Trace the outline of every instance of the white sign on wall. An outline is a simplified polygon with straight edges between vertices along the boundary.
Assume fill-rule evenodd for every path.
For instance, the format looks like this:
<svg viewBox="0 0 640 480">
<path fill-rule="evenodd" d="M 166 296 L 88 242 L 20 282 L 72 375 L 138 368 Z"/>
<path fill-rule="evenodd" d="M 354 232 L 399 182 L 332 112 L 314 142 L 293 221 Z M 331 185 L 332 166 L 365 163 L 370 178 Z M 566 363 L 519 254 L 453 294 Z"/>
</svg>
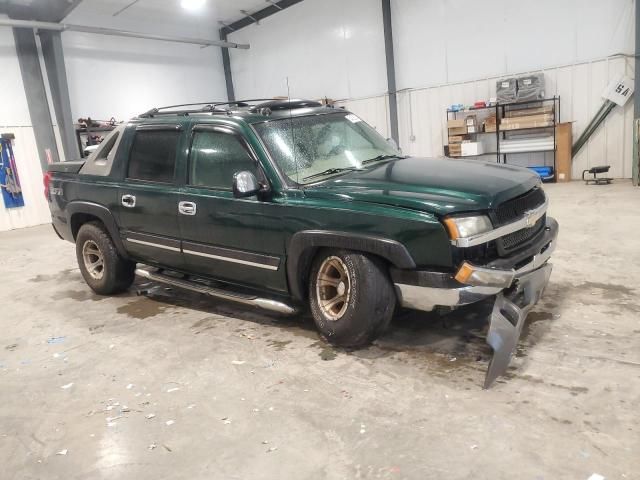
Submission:
<svg viewBox="0 0 640 480">
<path fill-rule="evenodd" d="M 624 105 L 632 95 L 634 90 L 634 82 L 629 77 L 622 75 L 621 77 L 611 82 L 604 91 L 602 95 L 604 98 L 610 100 L 620 106 L 624 106 Z"/>
</svg>

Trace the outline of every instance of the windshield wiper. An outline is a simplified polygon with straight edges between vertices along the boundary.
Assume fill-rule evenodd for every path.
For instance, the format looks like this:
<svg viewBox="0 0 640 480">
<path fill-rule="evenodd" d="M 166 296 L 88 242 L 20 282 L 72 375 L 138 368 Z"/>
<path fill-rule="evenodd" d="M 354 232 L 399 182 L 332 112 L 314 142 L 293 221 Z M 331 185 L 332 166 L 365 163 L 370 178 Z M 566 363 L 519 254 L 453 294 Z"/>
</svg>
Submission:
<svg viewBox="0 0 640 480">
<path fill-rule="evenodd" d="M 333 167 L 335 168 L 330 168 L 326 170 L 306 177 L 303 177 L 302 180 L 307 180 L 327 175 L 329 175 L 346 171 L 349 171 L 360 170 L 356 167 Z"/>
<path fill-rule="evenodd" d="M 367 165 L 365 164 L 373 163 L 379 161 L 393 159 L 400 159 L 407 158 L 406 156 L 396 155 L 391 155 L 385 154 L 383 155 L 379 155 L 373 158 L 362 161 L 362 165 Z"/>
</svg>

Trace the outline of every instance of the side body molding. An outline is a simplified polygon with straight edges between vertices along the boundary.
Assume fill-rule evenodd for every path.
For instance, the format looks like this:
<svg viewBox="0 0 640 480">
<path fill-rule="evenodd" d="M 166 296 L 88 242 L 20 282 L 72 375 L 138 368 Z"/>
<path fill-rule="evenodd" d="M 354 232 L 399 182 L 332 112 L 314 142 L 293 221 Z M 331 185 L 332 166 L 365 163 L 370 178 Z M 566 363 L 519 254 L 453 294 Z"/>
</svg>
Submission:
<svg viewBox="0 0 640 480">
<path fill-rule="evenodd" d="M 401 269 L 412 269 L 417 268 L 414 260 L 404 245 L 397 241 L 373 235 L 317 230 L 299 231 L 292 236 L 287 249 L 287 259 L 286 266 L 287 278 L 291 295 L 296 301 L 303 301 L 306 297 L 305 286 L 312 258 L 317 248 L 341 248 L 374 254 L 387 260 L 395 267 Z"/>
<path fill-rule="evenodd" d="M 66 211 L 68 224 L 71 228 L 74 241 L 77 233 L 76 223 L 86 215 L 95 217 L 102 221 L 114 243 L 120 255 L 125 258 L 129 258 L 128 257 L 121 238 L 118 226 L 112 212 L 106 207 L 96 203 L 84 201 L 72 201 L 66 207 Z"/>
</svg>

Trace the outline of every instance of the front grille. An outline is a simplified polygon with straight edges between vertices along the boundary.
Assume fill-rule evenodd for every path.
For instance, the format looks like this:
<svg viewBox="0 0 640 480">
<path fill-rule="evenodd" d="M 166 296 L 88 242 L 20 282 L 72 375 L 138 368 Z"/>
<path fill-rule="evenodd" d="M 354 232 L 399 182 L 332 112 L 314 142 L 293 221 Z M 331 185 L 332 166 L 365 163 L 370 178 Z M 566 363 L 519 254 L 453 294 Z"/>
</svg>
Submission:
<svg viewBox="0 0 640 480">
<path fill-rule="evenodd" d="M 462 248 L 454 247 L 453 252 L 453 256 L 454 264 L 459 264 L 464 261 L 468 261 L 472 263 L 479 263 L 481 264 L 499 258 L 497 250 L 497 246 L 495 241 L 492 241 L 485 244 Z"/>
<path fill-rule="evenodd" d="M 530 228 L 525 228 L 504 236 L 498 240 L 500 248 L 501 246 L 504 251 L 510 251 L 526 243 L 536 237 L 543 229 L 546 223 L 546 215 L 544 215 Z"/>
<path fill-rule="evenodd" d="M 496 208 L 495 213 L 496 226 L 500 226 L 514 221 L 523 216 L 524 212 L 531 210 L 543 204 L 545 200 L 545 195 L 542 189 L 537 187 L 520 196 L 507 201 L 501 204 Z"/>
</svg>

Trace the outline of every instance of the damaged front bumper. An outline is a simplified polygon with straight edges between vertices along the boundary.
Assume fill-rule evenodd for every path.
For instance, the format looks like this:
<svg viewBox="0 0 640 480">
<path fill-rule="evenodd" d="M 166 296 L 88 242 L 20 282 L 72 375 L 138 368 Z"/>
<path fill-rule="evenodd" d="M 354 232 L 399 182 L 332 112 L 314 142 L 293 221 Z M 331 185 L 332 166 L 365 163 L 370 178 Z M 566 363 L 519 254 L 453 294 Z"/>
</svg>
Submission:
<svg viewBox="0 0 640 480">
<path fill-rule="evenodd" d="M 512 355 L 516 349 L 526 317 L 530 311 L 540 299 L 548 282 L 552 269 L 552 264 L 545 265 L 519 278 L 516 285 L 510 291 L 498 294 L 492 311 L 489 329 L 486 341 L 492 347 L 494 354 L 491 360 L 485 377 L 484 388 L 488 388 L 497 378 L 506 372 Z"/>
<path fill-rule="evenodd" d="M 511 356 L 515 350 L 527 315 L 540 298 L 548 282 L 552 267 L 548 262 L 555 248 L 558 231 L 558 224 L 553 218 L 547 217 L 544 233 L 531 247 L 511 257 L 500 259 L 486 265 L 478 266 L 466 263 L 462 268 L 468 269 L 464 275 L 437 272 L 392 270 L 391 274 L 401 306 L 430 312 L 437 307 L 455 307 L 471 304 L 496 295 L 496 299 L 491 317 L 487 342 L 494 350 L 494 355 L 490 363 L 485 380 L 484 388 L 488 388 L 507 369 Z M 459 278 L 464 278 L 464 283 L 460 282 Z"/>
</svg>

